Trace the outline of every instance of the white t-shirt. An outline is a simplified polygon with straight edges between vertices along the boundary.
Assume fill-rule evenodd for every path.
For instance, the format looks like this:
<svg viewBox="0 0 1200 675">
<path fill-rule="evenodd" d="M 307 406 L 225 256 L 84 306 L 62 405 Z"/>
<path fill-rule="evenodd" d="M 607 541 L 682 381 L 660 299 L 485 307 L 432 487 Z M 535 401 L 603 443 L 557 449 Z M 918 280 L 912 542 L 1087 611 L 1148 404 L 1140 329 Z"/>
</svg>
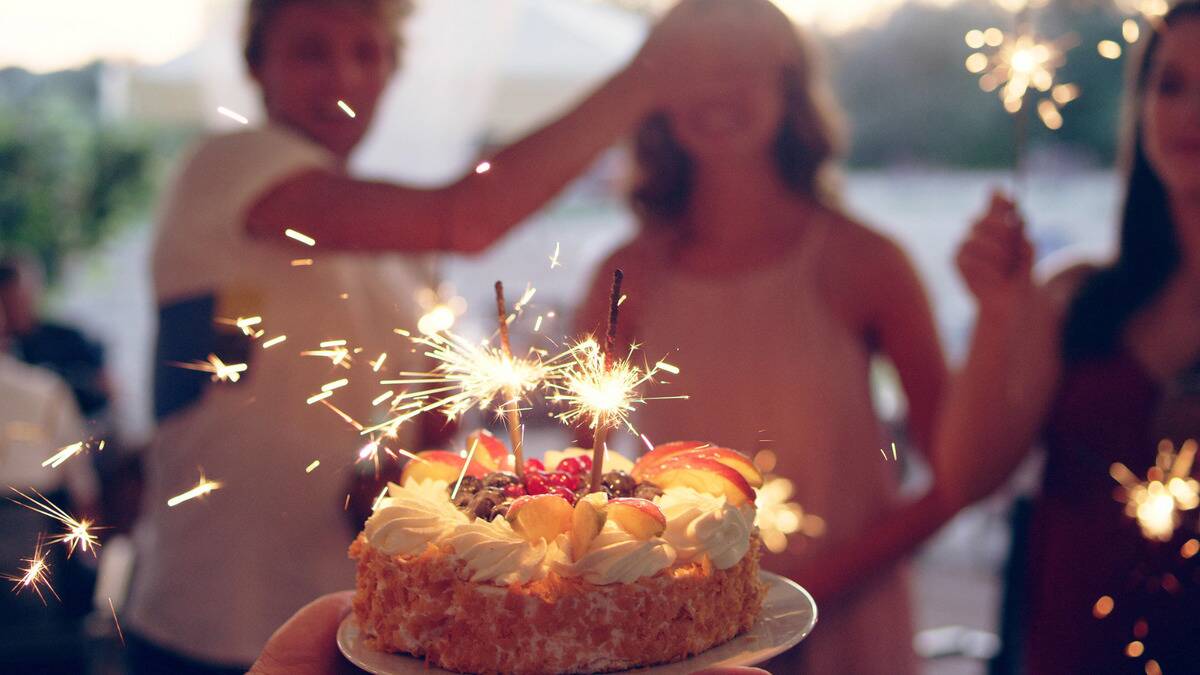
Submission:
<svg viewBox="0 0 1200 675">
<path fill-rule="evenodd" d="M 98 495 L 98 483 L 88 456 L 74 456 L 58 468 L 45 467 L 41 465 L 60 448 L 86 440 L 84 425 L 70 388 L 54 372 L 26 364 L 0 350 L 0 472 L 0 485 L 8 485 L 24 491 L 32 488 L 46 494 L 61 488 L 65 481 L 72 497 L 79 503 L 92 503 Z"/>
<path fill-rule="evenodd" d="M 148 457 L 143 517 L 136 531 L 138 554 L 128 613 L 130 626 L 155 643 L 192 657 L 216 663 L 250 664 L 270 635 L 292 612 L 321 594 L 353 587 L 353 567 L 345 551 L 353 535 L 343 510 L 355 455 L 366 439 L 322 405 L 305 404 L 325 383 L 349 377 L 352 385 L 337 389 L 330 402 L 364 422 L 378 421 L 385 411 L 370 402 L 387 388 L 377 383 L 386 372 L 417 367 L 410 344 L 392 330 L 415 325 L 416 267 L 393 256 L 343 255 L 302 246 L 280 234 L 278 243 L 251 239 L 244 231 L 244 214 L 266 191 L 299 172 L 337 166 L 332 154 L 283 127 L 269 127 L 205 140 L 192 152 L 167 194 L 159 219 L 153 266 L 160 319 L 156 388 L 159 427 Z M 163 364 L 173 359 L 204 360 L 214 326 L 242 343 L 242 353 L 231 361 L 249 364 L 239 382 L 209 382 L 206 375 Z M 334 365 L 331 359 L 299 355 L 338 338 L 362 349 L 350 370 Z M 166 500 L 195 486 L 201 471 L 222 487 L 202 499 L 168 507 Z M 261 316 L 264 335 L 254 342 L 214 320 Z M 367 363 L 387 351 L 385 370 L 374 374 Z M 282 334 L 287 340 L 264 350 L 261 344 Z M 292 266 L 290 260 L 312 257 L 312 266 Z M 320 466 L 308 474 L 305 467 L 317 459 Z"/>
</svg>

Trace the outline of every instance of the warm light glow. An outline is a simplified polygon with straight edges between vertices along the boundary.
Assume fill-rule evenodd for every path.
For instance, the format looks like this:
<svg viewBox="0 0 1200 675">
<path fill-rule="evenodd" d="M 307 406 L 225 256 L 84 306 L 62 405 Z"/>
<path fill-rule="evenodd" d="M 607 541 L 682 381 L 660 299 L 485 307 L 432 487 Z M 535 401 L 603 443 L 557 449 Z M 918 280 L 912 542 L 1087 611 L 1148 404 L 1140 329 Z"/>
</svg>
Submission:
<svg viewBox="0 0 1200 675">
<path fill-rule="evenodd" d="M 1097 45 L 1097 50 L 1100 55 L 1107 59 L 1114 60 L 1121 57 L 1122 51 L 1121 45 L 1112 40 L 1102 40 Z"/>
<path fill-rule="evenodd" d="M 1093 606 L 1093 616 L 1098 619 L 1106 618 L 1112 611 L 1114 607 L 1114 599 L 1106 595 L 1100 597 Z"/>
<path fill-rule="evenodd" d="M 96 556 L 96 550 L 100 545 L 99 539 L 90 531 L 92 521 L 76 519 L 36 490 L 31 490 L 36 497 L 28 495 L 18 489 L 9 487 L 21 498 L 9 500 L 21 506 L 53 520 L 64 526 L 66 533 L 48 539 L 49 543 L 64 543 L 68 548 L 68 556 L 72 555 L 77 547 L 86 552 L 90 550 Z"/>
<path fill-rule="evenodd" d="M 786 478 L 767 475 L 764 479 L 764 485 L 757 490 L 755 502 L 756 510 L 755 525 L 759 528 L 760 536 L 767 549 L 774 553 L 781 553 L 788 548 L 788 535 L 799 533 L 809 537 L 819 537 L 825 532 L 825 523 L 823 519 L 806 513 L 799 504 L 791 500 L 794 493 L 794 484 Z M 770 451 L 762 451 L 755 456 L 754 461 L 757 466 L 774 463 L 774 454 Z M 759 461 L 765 453 L 770 453 L 770 457 Z"/>
<path fill-rule="evenodd" d="M 1122 463 L 1114 463 L 1110 468 L 1110 474 L 1123 488 L 1122 497 L 1126 504 L 1125 513 L 1137 521 L 1145 538 L 1153 540 L 1169 541 L 1180 524 L 1181 512 L 1193 510 L 1200 506 L 1200 483 L 1189 476 L 1197 450 L 1197 442 L 1190 440 L 1183 444 L 1177 454 L 1169 442 L 1165 441 L 1160 445 L 1155 466 L 1148 471 L 1146 480 L 1140 480 Z"/>
<path fill-rule="evenodd" d="M 1122 24 L 1122 34 L 1124 39 L 1131 44 L 1137 42 L 1140 37 L 1140 28 L 1136 20 L 1132 19 L 1126 19 Z"/>
</svg>

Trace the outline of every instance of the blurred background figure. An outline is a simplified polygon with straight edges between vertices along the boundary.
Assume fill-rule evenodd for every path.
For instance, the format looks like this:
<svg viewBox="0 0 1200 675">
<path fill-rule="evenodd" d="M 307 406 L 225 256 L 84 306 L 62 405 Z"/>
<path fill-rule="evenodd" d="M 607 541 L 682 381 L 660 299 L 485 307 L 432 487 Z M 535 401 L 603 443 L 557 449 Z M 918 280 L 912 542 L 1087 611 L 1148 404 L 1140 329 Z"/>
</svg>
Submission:
<svg viewBox="0 0 1200 675">
<path fill-rule="evenodd" d="M 793 482 L 796 500 L 825 519 L 824 535 L 810 545 L 763 559 L 765 567 L 804 584 L 818 600 L 821 630 L 770 667 L 780 672 L 916 673 L 908 570 L 901 561 L 945 520 L 933 495 L 907 506 L 898 493 L 899 465 L 879 460 L 888 439 L 871 403 L 871 363 L 874 353 L 894 364 L 909 403 L 908 432 L 916 446 L 929 449 L 945 368 L 928 302 L 911 262 L 894 242 L 846 216 L 839 208 L 832 175 L 840 125 L 818 65 L 786 16 L 766 0 L 719 0 L 711 3 L 712 34 L 721 34 L 719 45 L 694 67 L 703 87 L 675 98 L 643 122 L 636 139 L 637 177 L 630 199 L 643 231 L 601 266 L 579 319 L 583 331 L 604 330 L 594 322 L 607 314 L 611 268 L 624 270 L 629 301 L 623 304 L 620 329 L 624 345 L 638 344 L 648 359 L 667 359 L 682 371 L 668 379 L 689 400 L 663 403 L 634 417 L 639 431 L 655 442 L 683 437 L 750 452 L 773 450 L 777 474 Z"/>
<path fill-rule="evenodd" d="M 29 311 L 24 294 L 13 290 L 18 274 L 15 264 L 0 264 L 0 373 L 0 485 L 16 487 L 27 494 L 39 494 L 85 519 L 97 513 L 98 481 L 87 460 L 66 463 L 60 468 L 44 467 L 45 460 L 64 447 L 86 439 L 84 422 L 70 388 L 54 371 L 20 361 L 7 350 L 18 338 L 7 318 L 24 316 Z M 18 594 L 0 594 L 0 668 L 8 672 L 74 673 L 87 666 L 82 619 L 91 606 L 91 574 L 82 556 L 68 562 L 60 547 L 43 547 L 46 532 L 45 517 L 9 500 L 18 496 L 10 491 L 0 503 L 0 567 L 7 576 L 27 568 L 37 549 L 43 549 L 53 570 L 52 582 L 57 595 L 43 591 L 49 598 L 40 598 L 32 588 L 22 588 Z"/>
<path fill-rule="evenodd" d="M 966 500 L 978 499 L 998 487 L 1038 442 L 1046 447 L 1046 465 L 1040 493 L 1034 501 L 1022 556 L 1012 561 L 1019 571 L 1009 575 L 1019 601 L 1012 643 L 1025 648 L 1018 656 L 1029 673 L 1186 671 L 1195 668 L 1200 651 L 1195 641 L 1200 586 L 1189 559 L 1196 554 L 1194 532 L 1175 521 L 1175 497 L 1167 497 L 1167 512 L 1145 504 L 1131 520 L 1113 494 L 1118 463 L 1138 475 L 1157 464 L 1161 481 L 1193 475 L 1190 457 L 1175 472 L 1160 452 L 1161 439 L 1177 446 L 1200 437 L 1200 390 L 1196 386 L 1200 360 L 1200 4 L 1192 0 L 1175 6 L 1145 43 L 1127 84 L 1126 183 L 1117 254 L 1111 261 L 1077 263 L 1039 283 L 1032 278 L 1032 247 L 1024 236 L 1018 206 L 998 195 L 961 248 L 958 266 L 980 305 L 975 337 L 963 371 L 947 403 L 943 433 L 944 475 Z M 1171 486 L 1182 510 L 1190 509 L 1181 483 Z"/>
</svg>

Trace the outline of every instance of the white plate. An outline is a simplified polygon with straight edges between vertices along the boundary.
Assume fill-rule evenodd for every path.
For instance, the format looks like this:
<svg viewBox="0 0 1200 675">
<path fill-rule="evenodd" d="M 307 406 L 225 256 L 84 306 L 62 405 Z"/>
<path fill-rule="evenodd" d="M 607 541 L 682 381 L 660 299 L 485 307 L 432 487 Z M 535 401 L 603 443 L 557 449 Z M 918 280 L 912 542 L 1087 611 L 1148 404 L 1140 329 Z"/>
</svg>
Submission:
<svg viewBox="0 0 1200 675">
<path fill-rule="evenodd" d="M 639 670 L 635 672 L 656 675 L 683 675 L 703 668 L 755 665 L 781 653 L 797 644 L 811 632 L 817 620 L 817 608 L 810 594 L 795 582 L 766 571 L 759 573 L 768 589 L 761 614 L 751 630 L 688 660 Z M 452 672 L 429 666 L 422 660 L 403 654 L 384 653 L 373 650 L 363 642 L 355 616 L 351 614 L 340 625 L 337 635 L 338 646 L 347 659 L 356 666 L 374 675 L 427 675 Z"/>
</svg>

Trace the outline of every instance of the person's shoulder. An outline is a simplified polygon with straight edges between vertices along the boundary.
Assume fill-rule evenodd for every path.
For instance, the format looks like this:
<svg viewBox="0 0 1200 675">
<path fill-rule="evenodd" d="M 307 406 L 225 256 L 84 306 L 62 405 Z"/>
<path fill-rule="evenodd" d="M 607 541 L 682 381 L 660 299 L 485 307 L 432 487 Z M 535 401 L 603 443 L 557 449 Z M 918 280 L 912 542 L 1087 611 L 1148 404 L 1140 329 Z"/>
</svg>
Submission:
<svg viewBox="0 0 1200 675">
<path fill-rule="evenodd" d="M 31 400 L 37 403 L 66 399 L 71 396 L 69 389 L 65 383 L 58 375 L 46 368 L 25 363 L 14 357 L 0 354 L 0 386 L 6 395 L 19 396 L 27 402 Z"/>
<path fill-rule="evenodd" d="M 851 272 L 853 277 L 865 279 L 877 276 L 885 277 L 899 273 L 907 273 L 913 269 L 909 256 L 899 243 L 879 230 L 845 213 L 834 210 L 822 210 L 821 214 L 829 224 L 828 231 L 829 245 L 833 263 Z"/>
<path fill-rule="evenodd" d="M 1039 302 L 1049 311 L 1056 315 L 1064 314 L 1083 285 L 1103 266 L 1101 261 L 1083 257 L 1071 251 L 1049 257 L 1039 262 L 1035 271 L 1038 282 L 1037 291 Z"/>
<path fill-rule="evenodd" d="M 231 168 L 243 162 L 267 159 L 282 152 L 305 153 L 317 156 L 324 154 L 319 146 L 297 134 L 273 125 L 269 125 L 226 133 L 204 135 L 192 145 L 187 155 L 186 165 L 189 170 L 198 168 L 207 169 L 215 165 Z"/>
</svg>

